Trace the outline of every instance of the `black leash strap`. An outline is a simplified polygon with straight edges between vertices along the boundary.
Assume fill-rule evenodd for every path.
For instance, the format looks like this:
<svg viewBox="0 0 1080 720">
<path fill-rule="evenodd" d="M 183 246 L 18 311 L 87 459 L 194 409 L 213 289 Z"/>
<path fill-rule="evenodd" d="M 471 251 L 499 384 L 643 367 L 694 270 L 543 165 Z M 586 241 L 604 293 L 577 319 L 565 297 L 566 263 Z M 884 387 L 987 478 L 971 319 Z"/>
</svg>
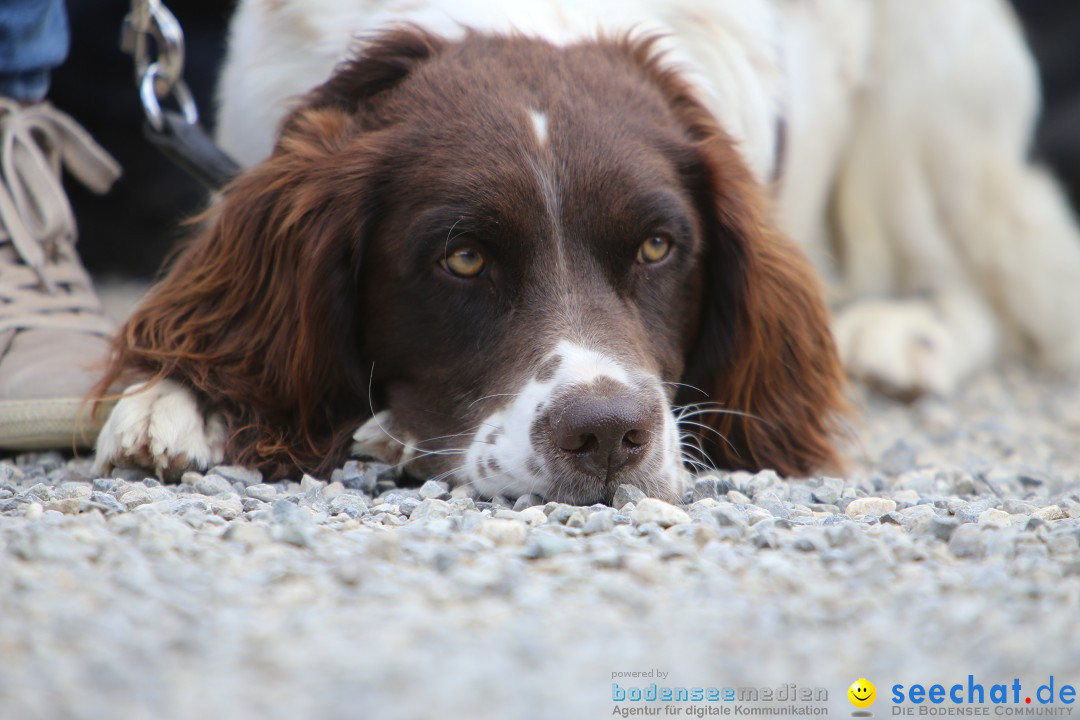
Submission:
<svg viewBox="0 0 1080 720">
<path fill-rule="evenodd" d="M 149 122 L 144 125 L 144 135 L 163 154 L 210 190 L 219 190 L 240 172 L 240 166 L 216 145 L 200 124 L 191 124 L 181 113 L 164 110 L 161 114 L 162 125 L 161 130 L 156 130 Z"/>
<path fill-rule="evenodd" d="M 200 124 L 194 97 L 182 77 L 185 53 L 183 32 L 175 17 L 160 0 L 131 0 L 131 10 L 125 18 L 121 34 L 121 49 L 134 58 L 136 85 L 147 122 L 144 134 L 166 156 L 211 190 L 218 190 L 239 173 L 241 167 L 212 141 Z M 163 102 L 180 111 L 163 109 Z"/>
</svg>

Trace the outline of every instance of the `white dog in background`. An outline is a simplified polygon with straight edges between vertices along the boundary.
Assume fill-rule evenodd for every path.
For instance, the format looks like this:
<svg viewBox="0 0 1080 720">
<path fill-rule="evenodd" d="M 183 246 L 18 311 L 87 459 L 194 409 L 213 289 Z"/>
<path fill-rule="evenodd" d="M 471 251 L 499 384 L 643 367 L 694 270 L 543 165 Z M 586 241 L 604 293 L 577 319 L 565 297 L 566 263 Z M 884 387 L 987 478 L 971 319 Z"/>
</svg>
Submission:
<svg viewBox="0 0 1080 720">
<path fill-rule="evenodd" d="M 453 38 L 467 27 L 483 31 L 516 31 L 562 44 L 603 32 L 662 33 L 668 60 L 694 81 L 704 101 L 740 145 L 747 163 L 762 183 L 772 184 L 778 222 L 806 249 L 830 284 L 836 313 L 833 329 L 848 372 L 898 394 L 952 393 L 963 379 L 1005 353 L 1031 355 L 1056 369 L 1080 368 L 1080 236 L 1056 182 L 1027 158 L 1039 101 L 1036 67 L 1015 18 L 1005 0 L 825 0 L 793 3 L 789 0 L 563 1 L 418 0 L 242 0 L 233 20 L 227 61 L 219 88 L 218 142 L 247 167 L 269 156 L 279 122 L 301 94 L 325 80 L 359 39 L 404 22 Z"/>
</svg>

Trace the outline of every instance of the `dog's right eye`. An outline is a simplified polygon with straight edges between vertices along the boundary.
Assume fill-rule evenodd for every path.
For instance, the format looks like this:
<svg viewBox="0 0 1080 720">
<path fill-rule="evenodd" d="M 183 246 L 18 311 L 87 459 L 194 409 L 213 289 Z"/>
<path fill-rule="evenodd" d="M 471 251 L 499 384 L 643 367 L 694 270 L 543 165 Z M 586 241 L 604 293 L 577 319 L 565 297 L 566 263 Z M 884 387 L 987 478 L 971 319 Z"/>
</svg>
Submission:
<svg viewBox="0 0 1080 720">
<path fill-rule="evenodd" d="M 637 255 L 637 262 L 644 264 L 655 264 L 665 259 L 671 251 L 672 245 L 672 241 L 667 237 L 663 235 L 655 235 L 646 239 L 639 247 Z"/>
<path fill-rule="evenodd" d="M 443 258 L 440 264 L 447 272 L 462 278 L 474 278 L 482 273 L 486 264 L 483 256 L 476 248 L 466 247 L 456 250 Z"/>
</svg>

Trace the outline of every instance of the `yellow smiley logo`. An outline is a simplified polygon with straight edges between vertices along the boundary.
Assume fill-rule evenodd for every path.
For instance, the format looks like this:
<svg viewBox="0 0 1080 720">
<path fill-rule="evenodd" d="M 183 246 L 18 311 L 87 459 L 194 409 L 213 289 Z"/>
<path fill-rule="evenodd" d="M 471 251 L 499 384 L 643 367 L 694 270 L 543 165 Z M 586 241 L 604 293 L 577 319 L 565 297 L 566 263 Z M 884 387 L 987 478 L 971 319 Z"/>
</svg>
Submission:
<svg viewBox="0 0 1080 720">
<path fill-rule="evenodd" d="M 848 696 L 851 703 L 858 708 L 866 708 L 873 704 L 876 698 L 876 690 L 873 684 L 861 677 L 848 688 Z"/>
</svg>

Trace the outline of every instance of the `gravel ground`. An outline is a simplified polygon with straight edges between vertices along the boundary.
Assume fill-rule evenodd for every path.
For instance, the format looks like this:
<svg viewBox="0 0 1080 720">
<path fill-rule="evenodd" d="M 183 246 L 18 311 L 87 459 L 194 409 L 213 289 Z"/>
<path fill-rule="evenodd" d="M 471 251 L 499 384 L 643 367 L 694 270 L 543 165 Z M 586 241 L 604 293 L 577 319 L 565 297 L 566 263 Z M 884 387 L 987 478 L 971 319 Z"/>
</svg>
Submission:
<svg viewBox="0 0 1080 720">
<path fill-rule="evenodd" d="M 868 396 L 847 477 L 782 480 L 770 472 L 705 475 L 681 508 L 621 492 L 614 508 L 537 504 L 529 497 L 486 503 L 431 482 L 419 488 L 395 488 L 384 467 L 351 463 L 330 478 L 270 485 L 237 468 L 219 468 L 169 487 L 137 474 L 94 480 L 87 460 L 45 454 L 0 461 L 0 718 L 601 718 L 638 704 L 613 701 L 613 686 L 826 688 L 829 701 L 816 705 L 833 716 L 851 716 L 846 687 L 862 676 L 878 685 L 877 717 L 888 716 L 891 685 L 965 682 L 970 673 L 986 686 L 1018 678 L 1032 691 L 1054 674 L 1057 683 L 1080 683 L 1080 382 L 1046 379 L 1014 367 L 973 381 L 959 399 L 902 405 Z M 669 715 L 702 716 L 725 702 L 648 704 Z M 777 716 L 794 715 L 790 702 L 753 703 Z M 638 679 L 613 673 L 658 672 Z"/>
</svg>

